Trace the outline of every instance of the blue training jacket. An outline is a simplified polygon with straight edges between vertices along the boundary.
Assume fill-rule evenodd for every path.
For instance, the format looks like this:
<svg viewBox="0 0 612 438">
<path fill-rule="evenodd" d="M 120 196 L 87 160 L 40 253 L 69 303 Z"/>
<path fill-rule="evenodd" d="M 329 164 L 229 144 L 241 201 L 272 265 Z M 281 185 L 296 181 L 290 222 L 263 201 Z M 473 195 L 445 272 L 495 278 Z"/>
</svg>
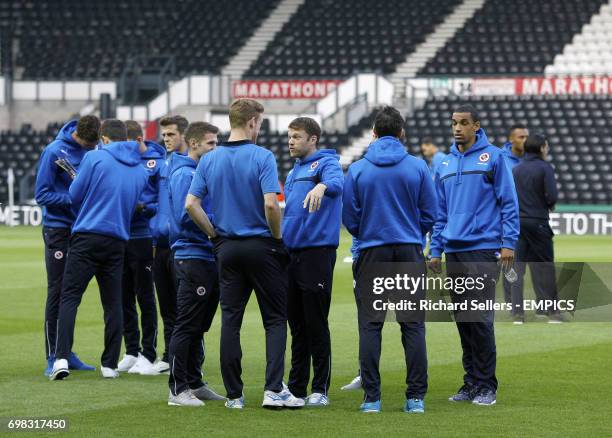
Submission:
<svg viewBox="0 0 612 438">
<path fill-rule="evenodd" d="M 76 177 L 69 190 L 73 207 L 77 213 L 75 222 L 72 229 L 72 233 L 87 232 L 110 236 L 127 242 L 129 238 L 130 221 L 134 213 L 137 202 L 147 182 L 148 174 L 141 164 L 141 156 L 138 151 L 139 143 L 132 141 L 127 142 L 114 142 L 107 145 L 102 149 L 88 152 L 82 162 Z"/>
<path fill-rule="evenodd" d="M 435 181 L 439 202 L 439 210 L 430 245 L 430 256 L 439 257 L 442 252 L 451 253 L 477 250 L 506 248 L 514 249 L 519 236 L 518 202 L 512 174 L 501 149 L 490 144 L 483 129 L 478 129 L 475 143 L 466 153 L 461 153 L 454 142 L 451 147 L 451 152 L 441 164 L 436 174 Z"/>
<path fill-rule="evenodd" d="M 182 155 L 178 152 L 174 152 L 167 156 L 164 164 L 161 168 L 159 174 L 159 179 L 158 202 L 157 213 L 150 221 L 150 228 L 155 246 L 166 248 L 170 247 L 170 220 L 172 215 L 169 197 L 169 190 L 168 186 L 170 173 L 173 157 L 176 155 Z"/>
<path fill-rule="evenodd" d="M 137 203 L 145 205 L 143 209 L 135 213 L 131 220 L 130 235 L 130 239 L 144 238 L 148 238 L 152 237 L 150 226 L 150 219 L 156 215 L 158 209 L 158 205 L 160 178 L 160 173 L 165 166 L 166 149 L 155 142 L 149 141 L 144 141 L 148 148 L 141 157 L 141 162 L 148 175 L 147 183 Z"/>
<path fill-rule="evenodd" d="M 297 249 L 326 246 L 337 247 L 339 243 L 339 237 L 341 221 L 343 174 L 336 151 L 332 149 L 321 149 L 303 160 L 296 160 L 294 167 L 287 176 L 285 184 L 285 197 L 286 201 L 282 227 L 283 241 L 288 249 Z M 327 188 L 319 210 L 309 214 L 308 206 L 304 208 L 303 203 L 307 193 L 320 183 L 326 184 Z"/>
<path fill-rule="evenodd" d="M 508 142 L 502 146 L 502 152 L 506 159 L 511 171 L 517 165 L 522 161 L 522 158 L 520 157 L 515 156 L 512 152 L 512 143 Z"/>
<path fill-rule="evenodd" d="M 170 169 L 169 188 L 170 203 L 172 212 L 171 219 L 171 231 L 170 236 L 171 248 L 176 259 L 203 259 L 209 261 L 215 261 L 212 244 L 208 238 L 191 219 L 185 208 L 185 201 L 198 163 L 190 157 L 185 155 L 175 155 L 172 161 L 172 168 Z M 202 201 L 202 206 L 212 222 L 214 218 L 210 212 L 209 198 L 207 195 Z"/>
<path fill-rule="evenodd" d="M 71 202 L 68 190 L 72 182 L 72 178 L 54 162 L 61 157 L 69 161 L 77 171 L 87 150 L 81 147 L 72 137 L 72 133 L 76 131 L 77 120 L 71 120 L 62 127 L 57 136 L 43 151 L 39 161 L 35 189 L 35 200 L 42 207 L 43 215 L 43 225 L 56 228 L 70 228 L 74 222 L 75 216 L 71 208 Z"/>
<path fill-rule="evenodd" d="M 352 164 L 347 173 L 344 186 L 342 219 L 344 224 L 350 233 L 359 240 L 359 250 L 379 246 L 393 244 L 422 244 L 423 236 L 432 229 L 436 215 L 436 196 L 431 176 L 425 161 L 408 154 L 404 145 L 396 137 L 384 136 L 370 144 L 364 158 Z"/>
</svg>

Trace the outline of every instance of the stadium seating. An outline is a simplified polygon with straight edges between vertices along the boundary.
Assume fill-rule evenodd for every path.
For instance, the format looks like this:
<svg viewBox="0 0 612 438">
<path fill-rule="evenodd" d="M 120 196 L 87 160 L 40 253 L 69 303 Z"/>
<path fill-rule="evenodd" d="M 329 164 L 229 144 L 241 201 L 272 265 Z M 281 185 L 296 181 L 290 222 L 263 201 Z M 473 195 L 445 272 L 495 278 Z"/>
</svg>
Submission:
<svg viewBox="0 0 612 438">
<path fill-rule="evenodd" d="M 0 202 L 6 202 L 8 198 L 7 179 L 7 172 L 9 168 L 13 169 L 15 176 L 15 201 L 19 202 L 19 181 L 36 163 L 44 146 L 54 139 L 60 126 L 56 124 L 50 124 L 47 130 L 43 131 L 38 131 L 32 130 L 30 125 L 23 125 L 20 131 L 4 131 L 0 132 Z"/>
<path fill-rule="evenodd" d="M 15 200 L 19 201 L 19 181 L 22 177 L 35 169 L 41 152 L 48 143 L 54 139 L 62 125 L 61 123 L 51 123 L 45 131 L 33 131 L 29 125 L 22 126 L 21 130 L 16 132 L 6 131 L 0 133 L 0 202 L 6 202 L 8 195 L 6 182 L 7 168 L 13 168 L 17 182 L 15 186 Z M 289 155 L 287 133 L 270 132 L 268 128 L 269 124 L 265 119 L 258 140 L 259 144 L 271 150 L 276 156 L 278 167 L 279 179 L 284 182 L 288 172 L 293 168 L 294 161 Z M 350 137 L 359 135 L 364 122 L 370 119 L 364 118 L 361 122 L 346 133 L 341 133 L 333 131 L 323 133 L 321 143 L 322 147 L 339 150 L 350 143 Z M 24 196 L 33 196 L 32 192 Z M 221 135 L 222 139 L 228 135 Z"/>
<path fill-rule="evenodd" d="M 525 123 L 532 133 L 543 132 L 549 139 L 551 159 L 556 171 L 560 193 L 559 203 L 584 204 L 612 204 L 612 100 L 592 97 L 569 97 L 561 98 L 547 97 L 524 99 L 516 97 L 485 97 L 469 99 L 479 112 L 482 126 L 491 142 L 500 146 L 505 142 L 508 128 L 515 123 Z M 452 109 L 461 103 L 466 103 L 466 99 L 457 97 L 436 97 L 428 100 L 425 105 L 407 120 L 406 130 L 410 153 L 420 154 L 418 145 L 421 138 L 431 136 L 444 152 L 448 152 L 448 146 L 452 140 L 450 124 Z"/>
<path fill-rule="evenodd" d="M 412 0 L 408 6 L 404 0 L 390 0 L 380 4 L 374 4 L 369 0 L 337 0 L 307 0 L 246 72 L 245 77 L 262 77 L 323 78 L 346 77 L 358 72 L 391 73 L 420 42 L 459 4 L 460 0 Z"/>
<path fill-rule="evenodd" d="M 268 14 L 273 11 L 279 0 L 260 0 L 249 2 L 233 0 L 202 2 L 195 0 L 185 0 L 178 2 L 167 2 L 159 0 L 102 0 L 94 2 L 84 2 L 77 0 L 47 0 L 30 2 L 0 1 L 0 26 L 26 50 L 19 50 L 15 67 L 23 67 L 23 79 L 107 79 L 119 77 L 128 59 L 136 55 L 175 55 L 178 77 L 196 72 L 218 73 Z"/>
<path fill-rule="evenodd" d="M 584 75 L 595 74 L 604 75 L 612 72 L 612 4 L 608 3 L 603 6 L 597 15 L 593 16 L 589 24 L 584 26 L 581 33 L 574 36 L 571 44 L 565 46 L 563 53 L 555 56 L 554 64 L 546 66 L 545 73 L 549 75 L 556 75 L 577 74 Z"/>
<path fill-rule="evenodd" d="M 547 65 L 552 63 L 555 55 L 562 53 L 563 49 L 599 9 L 607 0 L 583 0 L 579 1 L 565 0 L 487 0 L 483 8 L 474 15 L 419 73 L 419 75 L 462 75 L 542 73 Z"/>
</svg>

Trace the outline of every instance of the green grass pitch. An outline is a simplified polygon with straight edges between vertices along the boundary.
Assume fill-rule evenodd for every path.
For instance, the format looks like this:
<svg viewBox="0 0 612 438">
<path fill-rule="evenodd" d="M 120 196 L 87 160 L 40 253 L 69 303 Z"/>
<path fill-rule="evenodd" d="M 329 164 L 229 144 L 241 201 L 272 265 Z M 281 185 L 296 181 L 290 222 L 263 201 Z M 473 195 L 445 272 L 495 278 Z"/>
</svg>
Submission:
<svg viewBox="0 0 612 438">
<path fill-rule="evenodd" d="M 251 300 L 244 321 L 242 336 L 246 408 L 242 411 L 228 411 L 221 402 L 210 402 L 200 409 L 168 407 L 166 403 L 168 393 L 167 376 L 152 377 L 124 375 L 114 381 L 103 380 L 97 372 L 74 372 L 66 381 L 50 382 L 43 376 L 44 360 L 43 320 L 46 284 L 41 230 L 37 228 L 2 228 L 0 232 L 0 336 L 2 351 L 0 370 L 0 417 L 67 417 L 73 436 L 262 436 L 398 435 L 426 436 L 612 436 L 610 409 L 612 398 L 612 323 L 571 323 L 557 326 L 534 321 L 518 327 L 504 322 L 496 324 L 497 339 L 499 392 L 497 406 L 487 407 L 448 403 L 447 398 L 461 383 L 462 372 L 459 339 L 454 325 L 449 323 L 428 323 L 427 330 L 429 369 L 429 392 L 426 398 L 426 415 L 419 416 L 403 414 L 405 367 L 398 326 L 389 322 L 385 328 L 381 363 L 383 412 L 379 415 L 365 415 L 358 412 L 362 392 L 340 392 L 339 387 L 351 380 L 357 371 L 357 334 L 350 265 L 342 260 L 348 255 L 349 237 L 344 233 L 338 255 L 330 319 L 333 347 L 333 373 L 329 408 L 292 411 L 268 411 L 260 408 L 264 379 L 264 334 L 255 300 Z M 86 361 L 98 366 L 103 342 L 102 313 L 94 281 L 85 295 L 78 315 L 74 349 Z M 612 261 L 612 239 L 608 237 L 572 237 L 556 237 L 556 250 L 558 259 L 582 261 Z M 224 393 L 219 368 L 219 345 L 220 319 L 218 314 L 206 340 L 205 378 L 217 390 Z"/>
</svg>

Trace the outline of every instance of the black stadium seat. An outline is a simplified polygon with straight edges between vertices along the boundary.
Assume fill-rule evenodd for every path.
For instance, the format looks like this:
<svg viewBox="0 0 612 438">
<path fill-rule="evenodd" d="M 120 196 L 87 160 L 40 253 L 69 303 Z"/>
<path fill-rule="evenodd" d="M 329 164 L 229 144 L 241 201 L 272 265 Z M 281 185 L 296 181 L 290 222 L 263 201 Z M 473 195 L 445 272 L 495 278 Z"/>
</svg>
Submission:
<svg viewBox="0 0 612 438">
<path fill-rule="evenodd" d="M 74 0 L 46 0 L 29 2 L 0 1 L 0 39 L 3 70 L 10 59 L 11 39 L 17 39 L 22 50 L 17 53 L 15 67 L 23 68 L 23 79 L 115 79 L 120 76 L 129 58 L 138 55 L 175 55 L 177 74 L 180 78 L 192 73 L 218 73 L 276 6 L 280 0 L 260 0 L 249 2 L 238 0 L 213 1 L 185 0 L 170 3 L 157 0 L 101 0 L 93 2 Z M 61 47 L 61 57 L 56 53 Z"/>
<path fill-rule="evenodd" d="M 413 0 L 408 3 L 402 0 L 389 0 L 379 5 L 369 0 L 306 0 L 246 73 L 245 77 L 294 77 L 315 78 L 346 77 L 359 72 L 377 72 L 383 74 L 392 73 L 427 35 L 459 4 L 460 0 Z M 296 62 L 305 57 L 307 65 L 296 69 Z"/>
<path fill-rule="evenodd" d="M 418 75 L 485 75 L 542 73 L 547 65 L 552 63 L 555 55 L 560 54 L 565 46 L 582 28 L 607 0 L 562 1 L 558 0 L 487 0 L 484 5 L 427 64 L 419 71 Z"/>
</svg>

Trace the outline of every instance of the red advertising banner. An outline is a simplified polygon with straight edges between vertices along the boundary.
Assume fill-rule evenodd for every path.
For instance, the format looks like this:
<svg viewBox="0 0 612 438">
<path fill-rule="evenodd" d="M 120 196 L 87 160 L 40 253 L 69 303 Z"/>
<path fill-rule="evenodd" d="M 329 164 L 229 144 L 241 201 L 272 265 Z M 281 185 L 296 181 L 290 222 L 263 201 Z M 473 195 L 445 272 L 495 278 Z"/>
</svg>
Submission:
<svg viewBox="0 0 612 438">
<path fill-rule="evenodd" d="M 437 92 L 454 94 L 464 96 L 541 95 L 612 95 L 612 76 L 581 76 L 577 77 L 530 77 L 496 78 L 479 77 L 475 78 L 450 78 L 442 79 L 438 78 L 429 80 L 429 88 Z"/>
<path fill-rule="evenodd" d="M 324 97 L 338 85 L 342 80 L 245 80 L 232 82 L 232 98 L 276 99 L 320 99 Z"/>
<path fill-rule="evenodd" d="M 581 95 L 585 94 L 608 95 L 612 95 L 612 77 L 603 76 L 597 77 L 565 77 L 561 78 L 553 77 L 538 77 L 532 78 L 528 77 L 516 79 L 516 95 Z"/>
</svg>

